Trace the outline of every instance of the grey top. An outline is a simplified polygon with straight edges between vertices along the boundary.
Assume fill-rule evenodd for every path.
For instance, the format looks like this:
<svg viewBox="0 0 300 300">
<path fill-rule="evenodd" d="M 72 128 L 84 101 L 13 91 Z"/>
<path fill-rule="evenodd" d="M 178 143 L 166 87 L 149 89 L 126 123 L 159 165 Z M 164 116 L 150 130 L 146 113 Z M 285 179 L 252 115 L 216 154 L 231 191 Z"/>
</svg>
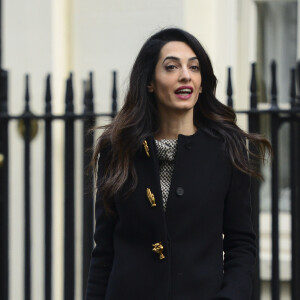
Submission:
<svg viewBox="0 0 300 300">
<path fill-rule="evenodd" d="M 177 151 L 177 140 L 173 139 L 163 139 L 161 140 L 155 140 L 158 155 L 160 171 L 160 181 L 162 193 L 163 203 L 164 210 L 166 211 L 167 201 L 174 167 L 175 156 Z"/>
</svg>

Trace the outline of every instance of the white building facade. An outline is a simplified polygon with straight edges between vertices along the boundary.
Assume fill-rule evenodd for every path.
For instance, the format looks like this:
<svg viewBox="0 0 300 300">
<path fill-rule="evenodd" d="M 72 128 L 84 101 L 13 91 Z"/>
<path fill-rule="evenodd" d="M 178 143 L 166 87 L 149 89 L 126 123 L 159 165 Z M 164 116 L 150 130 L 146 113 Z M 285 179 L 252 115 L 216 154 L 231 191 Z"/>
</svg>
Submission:
<svg viewBox="0 0 300 300">
<path fill-rule="evenodd" d="M 74 75 L 75 97 L 75 112 L 82 111 L 83 82 L 89 71 L 94 71 L 95 99 L 95 112 L 109 112 L 111 103 L 112 71 L 116 69 L 118 76 L 118 99 L 120 108 L 126 91 L 130 69 L 141 46 L 150 35 L 162 28 L 173 26 L 180 27 L 195 35 L 203 45 L 210 57 L 218 80 L 217 97 L 221 102 L 226 103 L 227 67 L 232 67 L 234 97 L 234 109 L 249 109 L 249 93 L 251 62 L 260 62 L 259 73 L 267 79 L 263 83 L 265 94 L 260 96 L 261 103 L 267 102 L 269 98 L 270 81 L 268 73 L 268 65 L 273 58 L 278 62 L 279 104 L 288 105 L 289 71 L 300 58 L 300 0 L 269 0 L 265 1 L 243 0 L 125 0 L 84 0 L 29 0 L 25 1 L 13 0 L 2 0 L 3 68 L 9 71 L 9 113 L 14 114 L 21 114 L 24 108 L 24 73 L 30 73 L 31 109 L 33 113 L 42 114 L 44 109 L 45 77 L 50 72 L 52 77 L 53 103 L 53 112 L 59 114 L 64 112 L 65 80 L 71 71 Z M 9 234 L 10 268 L 10 299 L 23 299 L 23 231 L 24 227 L 23 192 L 23 142 L 17 131 L 17 124 L 13 121 L 10 126 L 10 212 Z M 43 299 L 44 246 L 43 241 L 43 179 L 39 174 L 43 174 L 43 135 L 39 133 L 32 143 L 32 222 L 32 300 Z M 62 125 L 58 122 L 54 128 L 54 141 L 53 212 L 55 220 L 53 224 L 53 300 L 63 300 L 63 144 Z M 261 216 L 262 233 L 261 252 L 261 276 L 267 282 L 270 278 L 270 268 L 271 256 L 270 239 L 269 204 L 267 200 L 262 204 L 263 212 Z M 289 210 L 283 201 L 282 207 L 281 244 L 281 278 L 287 283 L 290 279 L 290 243 Z M 81 298 L 81 285 L 80 281 L 81 265 L 81 183 L 78 183 L 76 193 L 76 216 L 79 221 L 76 227 L 76 300 Z M 82 153 L 77 153 L 76 158 L 76 177 L 79 181 L 81 171 L 80 166 Z M 246 116 L 238 116 L 238 123 L 242 128 L 247 129 Z M 267 197 L 269 187 L 266 183 L 264 196 Z M 266 289 L 265 300 L 269 297 Z M 266 179 L 270 175 L 266 169 Z M 282 293 L 290 293 L 284 289 Z M 76 143 L 81 144 L 80 138 Z"/>
</svg>

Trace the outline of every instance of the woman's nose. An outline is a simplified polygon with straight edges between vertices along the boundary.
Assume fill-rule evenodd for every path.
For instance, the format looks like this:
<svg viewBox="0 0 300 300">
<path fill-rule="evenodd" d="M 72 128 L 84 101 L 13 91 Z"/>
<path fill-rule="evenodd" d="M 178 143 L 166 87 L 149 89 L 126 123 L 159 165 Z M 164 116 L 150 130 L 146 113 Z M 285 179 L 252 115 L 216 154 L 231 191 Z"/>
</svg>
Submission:
<svg viewBox="0 0 300 300">
<path fill-rule="evenodd" d="M 190 81 L 191 79 L 190 73 L 187 67 L 183 67 L 181 70 L 180 74 L 179 81 Z"/>
</svg>

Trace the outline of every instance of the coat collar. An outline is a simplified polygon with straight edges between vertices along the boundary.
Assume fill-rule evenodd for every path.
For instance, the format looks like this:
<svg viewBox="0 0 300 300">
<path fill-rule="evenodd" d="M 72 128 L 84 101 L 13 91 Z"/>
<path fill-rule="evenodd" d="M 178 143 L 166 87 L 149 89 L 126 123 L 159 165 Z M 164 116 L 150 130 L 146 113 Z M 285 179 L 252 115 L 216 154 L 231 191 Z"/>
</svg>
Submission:
<svg viewBox="0 0 300 300">
<path fill-rule="evenodd" d="M 178 141 L 183 140 L 183 141 L 188 140 L 192 140 L 196 138 L 200 135 L 204 133 L 203 129 L 199 128 L 198 128 L 196 132 L 194 134 L 190 135 L 178 134 L 178 138 L 177 139 Z M 150 134 L 146 139 L 148 141 L 153 140 L 154 142 L 154 133 Z"/>
<path fill-rule="evenodd" d="M 154 138 L 154 134 L 152 133 L 146 138 L 143 144 L 143 151 L 146 156 L 151 157 L 151 153 L 156 155 L 157 157 L 157 153 Z M 191 144 L 198 136 L 205 134 L 203 130 L 204 129 L 198 128 L 196 132 L 195 133 L 191 135 L 187 135 L 179 134 L 178 137 L 177 147 L 181 144 L 183 143 L 187 145 Z"/>
</svg>

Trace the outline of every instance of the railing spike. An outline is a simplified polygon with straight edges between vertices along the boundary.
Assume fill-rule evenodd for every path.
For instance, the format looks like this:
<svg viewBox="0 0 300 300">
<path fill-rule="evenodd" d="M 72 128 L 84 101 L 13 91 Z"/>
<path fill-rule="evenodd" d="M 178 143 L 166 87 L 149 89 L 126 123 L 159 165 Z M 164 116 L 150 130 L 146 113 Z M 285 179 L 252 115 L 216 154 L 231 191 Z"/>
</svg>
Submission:
<svg viewBox="0 0 300 300">
<path fill-rule="evenodd" d="M 113 71 L 113 82 L 112 99 L 112 115 L 113 117 L 116 116 L 117 112 L 117 95 L 116 78 L 116 71 Z"/>
<path fill-rule="evenodd" d="M 295 107 L 296 101 L 296 82 L 295 77 L 296 73 L 294 72 L 296 72 L 294 68 L 291 69 L 291 74 L 290 91 L 290 100 L 291 108 L 294 107 Z"/>
<path fill-rule="evenodd" d="M 70 75 L 68 79 L 66 81 L 66 94 L 65 96 L 66 112 L 73 112 L 73 90 L 72 77 L 72 73 L 70 73 Z"/>
<path fill-rule="evenodd" d="M 94 105 L 93 101 L 94 97 L 93 82 L 93 72 L 90 72 L 89 75 L 89 84 L 88 97 L 88 101 L 89 111 L 93 111 L 94 109 Z"/>
<path fill-rule="evenodd" d="M 276 73 L 276 63 L 274 59 L 271 63 L 271 79 L 272 77 L 271 84 L 271 107 L 273 108 L 277 108 L 277 90 Z"/>
<path fill-rule="evenodd" d="M 296 78 L 298 89 L 298 96 L 296 96 L 296 101 L 295 105 L 300 107 L 300 59 L 297 63 L 297 77 L 296 75 L 297 80 Z"/>
<path fill-rule="evenodd" d="M 93 101 L 94 96 L 93 85 L 93 72 L 90 72 L 89 75 L 89 97 L 90 101 Z"/>
<path fill-rule="evenodd" d="M 70 88 L 69 86 L 70 90 L 70 102 L 74 103 L 73 102 L 74 97 L 73 82 L 73 75 L 71 72 L 69 77 L 70 83 Z"/>
<path fill-rule="evenodd" d="M 233 106 L 233 101 L 232 97 L 233 93 L 232 85 L 231 74 L 231 69 L 232 68 L 228 67 L 228 73 L 227 90 L 227 105 L 232 108 Z"/>
<path fill-rule="evenodd" d="M 87 96 L 88 92 L 87 84 L 88 86 L 87 80 L 83 80 L 83 97 L 84 111 L 86 111 L 87 103 L 88 99 L 87 101 L 88 95 Z"/>
<path fill-rule="evenodd" d="M 251 75 L 250 92 L 250 108 L 252 109 L 256 109 L 257 107 L 257 88 L 256 71 L 256 63 L 252 63 L 251 66 Z"/>
<path fill-rule="evenodd" d="M 29 74 L 26 74 L 25 79 L 25 112 L 29 112 L 30 108 L 29 107 L 30 96 L 29 87 Z"/>
<path fill-rule="evenodd" d="M 70 86 L 70 84 L 69 77 L 66 81 L 66 90 L 65 99 L 65 103 L 68 104 L 69 100 Z"/>
<path fill-rule="evenodd" d="M 45 99 L 46 105 L 45 112 L 47 113 L 51 113 L 51 97 L 52 99 L 51 92 L 51 79 L 50 74 L 47 75 L 46 84 L 46 88 Z"/>
</svg>

